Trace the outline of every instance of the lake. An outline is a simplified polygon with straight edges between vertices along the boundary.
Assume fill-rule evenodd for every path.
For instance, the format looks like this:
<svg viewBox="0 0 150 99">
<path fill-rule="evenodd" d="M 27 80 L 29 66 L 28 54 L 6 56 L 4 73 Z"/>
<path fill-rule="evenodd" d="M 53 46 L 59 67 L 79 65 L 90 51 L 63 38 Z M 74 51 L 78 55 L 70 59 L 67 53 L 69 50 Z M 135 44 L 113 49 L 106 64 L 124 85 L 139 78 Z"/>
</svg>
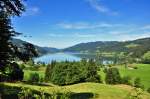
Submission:
<svg viewBox="0 0 150 99">
<path fill-rule="evenodd" d="M 51 54 L 47 54 L 34 59 L 35 62 L 43 62 L 47 64 L 52 62 L 51 61 L 55 60 L 59 62 L 62 61 L 67 61 L 65 60 L 70 61 L 79 61 L 84 58 L 88 59 L 92 58 L 96 58 L 96 56 L 92 54 L 87 54 L 73 53 L 55 53 Z M 103 64 L 112 63 L 112 59 L 104 58 L 103 60 Z"/>
</svg>

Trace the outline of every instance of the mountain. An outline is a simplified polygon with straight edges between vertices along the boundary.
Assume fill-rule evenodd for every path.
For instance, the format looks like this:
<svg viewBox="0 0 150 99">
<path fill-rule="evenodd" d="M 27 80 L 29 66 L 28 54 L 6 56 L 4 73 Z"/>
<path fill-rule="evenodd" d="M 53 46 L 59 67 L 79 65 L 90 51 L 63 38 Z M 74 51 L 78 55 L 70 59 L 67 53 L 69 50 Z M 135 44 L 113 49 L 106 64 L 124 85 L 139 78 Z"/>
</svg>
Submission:
<svg viewBox="0 0 150 99">
<path fill-rule="evenodd" d="M 59 51 L 59 49 L 50 47 L 41 47 L 33 44 L 38 52 L 40 56 L 41 55 L 49 53 L 54 53 Z M 17 39 L 13 38 L 11 41 L 13 44 L 20 48 L 23 48 L 25 43 L 30 43 L 19 39 Z"/>
<path fill-rule="evenodd" d="M 133 52 L 138 54 L 139 53 L 145 53 L 145 52 L 150 50 L 150 38 L 142 38 L 144 39 L 140 39 L 129 41 L 121 41 L 123 42 L 119 41 L 100 41 L 94 42 L 82 43 L 75 45 L 74 46 L 63 49 L 64 52 L 78 52 L 89 53 L 93 53 L 97 51 L 98 50 L 102 52 L 110 53 L 115 52 Z"/>
<path fill-rule="evenodd" d="M 34 45 L 37 50 L 39 53 L 41 55 L 49 53 L 64 52 L 76 52 L 80 53 L 78 52 L 85 53 L 96 53 L 97 49 L 98 50 L 101 52 L 107 53 L 118 52 L 118 53 L 123 52 L 133 52 L 135 56 L 140 56 L 144 54 L 145 52 L 150 51 L 150 38 L 142 38 L 144 39 L 140 39 L 129 41 L 123 41 L 125 42 L 117 41 L 100 41 L 94 42 L 82 43 L 75 45 L 74 46 L 63 49 L 60 49 L 48 47 L 42 47 L 35 45 Z M 28 43 L 28 42 L 18 39 L 12 39 L 12 43 L 21 48 L 22 48 L 24 43 Z"/>
</svg>

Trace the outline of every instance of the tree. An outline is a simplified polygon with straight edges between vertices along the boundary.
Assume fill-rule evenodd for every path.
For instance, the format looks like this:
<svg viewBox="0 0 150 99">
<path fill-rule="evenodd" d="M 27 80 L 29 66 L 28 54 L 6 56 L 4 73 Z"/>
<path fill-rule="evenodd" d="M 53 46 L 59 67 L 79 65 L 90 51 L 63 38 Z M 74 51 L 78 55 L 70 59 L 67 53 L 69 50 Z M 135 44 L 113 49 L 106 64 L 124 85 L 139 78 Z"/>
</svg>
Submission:
<svg viewBox="0 0 150 99">
<path fill-rule="evenodd" d="M 121 63 L 123 63 L 126 69 L 127 67 L 128 69 L 128 64 L 132 62 L 132 57 L 131 57 L 133 53 L 131 51 L 130 53 L 126 52 L 121 52 L 119 56 L 119 57 L 121 61 Z"/>
<path fill-rule="evenodd" d="M 120 84 L 121 82 L 121 77 L 118 69 L 116 68 L 110 68 L 106 71 L 106 75 L 105 80 L 107 84 Z"/>
<path fill-rule="evenodd" d="M 8 16 L 20 16 L 23 11 L 25 11 L 25 8 L 22 2 L 24 0 L 0 0 L 0 12 L 1 12 L 5 11 L 3 12 L 7 13 Z"/>
<path fill-rule="evenodd" d="M 1 42 L 0 51 L 0 71 L 2 71 L 3 72 L 6 65 L 11 63 L 12 55 L 13 57 L 13 50 L 12 45 L 10 41 L 11 38 L 17 34 L 13 29 L 12 25 L 11 27 L 11 22 L 10 17 L 13 16 L 19 16 L 21 13 L 22 12 L 24 11 L 24 7 L 22 3 L 22 1 L 18 0 L 0 0 L 0 44 Z"/>
<path fill-rule="evenodd" d="M 150 51 L 149 51 L 143 55 L 143 62 L 149 64 L 150 64 Z"/>
<path fill-rule="evenodd" d="M 119 59 L 118 58 L 118 53 L 115 52 L 113 56 L 114 60 L 113 62 L 115 66 L 117 64 Z"/>
<path fill-rule="evenodd" d="M 27 43 L 25 43 L 24 46 L 24 51 L 17 50 L 19 49 L 17 47 L 16 50 L 16 57 L 17 57 L 21 60 L 25 62 L 30 61 L 28 60 L 33 60 L 31 58 L 39 56 L 38 55 L 38 53 L 33 44 Z"/>
<path fill-rule="evenodd" d="M 45 76 L 45 80 L 48 81 L 49 81 L 55 84 L 60 85 L 66 85 L 78 83 L 83 82 L 101 82 L 100 77 L 97 72 L 98 70 L 98 69 L 95 62 L 92 60 L 89 61 L 83 60 L 79 62 L 67 62 L 69 61 L 61 62 L 55 62 L 55 65 L 54 63 L 48 66 L 46 70 Z"/>
<path fill-rule="evenodd" d="M 103 56 L 101 51 L 99 50 L 97 50 L 96 53 L 96 61 L 97 65 L 98 65 L 102 66 L 103 64 Z"/>
<path fill-rule="evenodd" d="M 17 54 L 18 52 L 17 47 L 13 45 L 12 44 L 10 41 L 14 35 L 15 36 L 19 34 L 20 33 L 15 32 L 12 26 L 11 21 L 11 16 L 20 16 L 23 11 L 25 11 L 25 8 L 22 2 L 22 0 L 0 0 L 0 46 L 0 76 L 3 75 L 4 75 L 12 80 L 22 80 L 23 76 L 23 72 L 16 63 L 12 63 L 12 59 L 13 61 L 15 57 L 21 56 L 25 57 L 21 54 Z M 33 51 L 34 47 L 30 45 L 28 46 L 31 48 L 27 50 L 32 50 L 35 56 L 35 53 Z M 10 68 L 11 69 L 9 73 L 5 72 L 6 68 Z M 17 75 L 20 75 L 20 77 L 18 76 L 17 78 Z M 29 54 L 25 55 L 28 56 L 29 56 Z M 1 78 L 0 80 L 1 82 Z"/>
<path fill-rule="evenodd" d="M 12 57 L 11 43 L 9 41 L 11 37 L 11 36 L 15 34 L 11 26 L 10 20 L 8 16 L 3 12 L 1 12 L 0 15 L 0 44 L 1 42 L 0 51 L 0 70 L 3 71 L 6 64 L 9 64 Z"/>
<path fill-rule="evenodd" d="M 92 59 L 91 58 L 88 62 L 87 67 L 87 72 L 86 76 L 87 74 L 86 81 L 91 82 L 101 82 L 100 75 L 98 75 L 97 71 L 99 70 L 98 66 L 97 66 L 95 61 Z"/>
<path fill-rule="evenodd" d="M 57 61 L 52 61 L 51 64 L 48 64 L 45 72 L 45 81 L 47 82 L 51 80 L 52 73 L 54 66 L 55 68 L 56 62 Z"/>
</svg>

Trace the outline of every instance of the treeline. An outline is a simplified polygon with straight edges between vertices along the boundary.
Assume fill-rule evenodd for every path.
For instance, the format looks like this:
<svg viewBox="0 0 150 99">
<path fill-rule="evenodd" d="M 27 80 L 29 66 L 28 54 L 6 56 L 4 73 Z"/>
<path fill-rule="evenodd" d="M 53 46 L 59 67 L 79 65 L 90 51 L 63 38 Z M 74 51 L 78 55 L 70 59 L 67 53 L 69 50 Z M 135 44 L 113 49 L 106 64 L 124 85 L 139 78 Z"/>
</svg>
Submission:
<svg viewBox="0 0 150 99">
<path fill-rule="evenodd" d="M 85 59 L 80 60 L 82 61 L 76 62 L 68 62 L 70 61 L 60 62 L 52 61 L 50 65 L 49 63 L 48 65 L 45 72 L 45 77 L 44 82 L 49 82 L 54 84 L 63 86 L 64 85 L 68 85 L 80 83 L 85 82 L 105 83 L 108 84 L 125 84 L 140 88 L 144 89 L 144 87 L 141 83 L 140 78 L 138 78 L 132 79 L 132 78 L 128 76 L 124 76 L 122 77 L 119 72 L 119 69 L 116 67 L 108 66 L 101 68 L 100 64 L 99 63 L 98 65 L 96 61 L 92 59 L 87 60 Z M 104 75 L 100 75 L 100 71 L 104 72 Z M 105 80 L 104 78 L 102 81 L 101 76 L 105 76 Z M 36 73 L 35 75 L 37 75 Z"/>
<path fill-rule="evenodd" d="M 68 62 L 70 61 L 60 62 L 52 61 L 52 63 L 48 65 L 45 73 L 45 81 L 55 83 L 53 84 L 62 85 L 67 85 L 79 83 L 84 82 L 95 82 L 99 83 L 101 82 L 101 78 L 99 74 L 98 76 L 99 67 L 96 64 L 93 59 L 87 60 L 83 59 L 82 61 L 78 62 Z"/>
</svg>

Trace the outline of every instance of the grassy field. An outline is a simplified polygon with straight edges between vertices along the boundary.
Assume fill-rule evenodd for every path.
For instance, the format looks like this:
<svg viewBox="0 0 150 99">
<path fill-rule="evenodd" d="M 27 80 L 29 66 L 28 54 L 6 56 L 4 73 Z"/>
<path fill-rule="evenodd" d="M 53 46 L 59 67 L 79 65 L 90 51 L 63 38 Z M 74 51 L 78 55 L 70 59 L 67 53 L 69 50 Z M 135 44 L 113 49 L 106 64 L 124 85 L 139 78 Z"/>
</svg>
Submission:
<svg viewBox="0 0 150 99">
<path fill-rule="evenodd" d="M 141 79 L 141 83 L 146 87 L 144 88 L 150 88 L 150 64 L 135 64 L 133 65 L 138 67 L 138 69 L 126 69 L 122 67 L 120 68 L 120 72 L 122 76 L 129 76 L 133 78 L 139 77 Z"/>
<path fill-rule="evenodd" d="M 132 81 L 133 80 L 138 77 L 139 78 L 141 79 L 141 83 L 143 84 L 146 89 L 149 88 L 150 88 L 150 64 L 132 64 L 132 65 L 137 67 L 139 69 L 127 69 L 123 66 L 117 66 L 117 67 L 119 70 L 122 77 L 124 76 L 128 76 L 131 77 Z M 100 74 L 103 81 L 105 84 L 104 79 L 105 81 L 105 73 L 103 72 L 103 68 L 99 73 Z"/>
<path fill-rule="evenodd" d="M 36 91 L 42 90 L 47 93 L 51 93 L 50 94 L 57 91 L 58 92 L 65 92 L 70 91 L 76 93 L 93 93 L 95 98 L 93 99 L 114 99 L 112 98 L 117 99 L 129 99 L 129 94 L 132 92 L 134 92 L 132 87 L 125 85 L 110 85 L 95 83 L 82 83 L 73 85 L 65 86 L 62 87 L 53 85 L 48 86 L 44 86 L 30 85 L 22 83 L 3 83 L 3 85 L 14 87 L 14 86 L 17 87 L 21 87 L 32 88 L 34 90 L 38 90 Z M 141 99 L 148 99 L 150 98 L 150 94 L 149 94 L 145 92 L 144 91 Z"/>
</svg>

